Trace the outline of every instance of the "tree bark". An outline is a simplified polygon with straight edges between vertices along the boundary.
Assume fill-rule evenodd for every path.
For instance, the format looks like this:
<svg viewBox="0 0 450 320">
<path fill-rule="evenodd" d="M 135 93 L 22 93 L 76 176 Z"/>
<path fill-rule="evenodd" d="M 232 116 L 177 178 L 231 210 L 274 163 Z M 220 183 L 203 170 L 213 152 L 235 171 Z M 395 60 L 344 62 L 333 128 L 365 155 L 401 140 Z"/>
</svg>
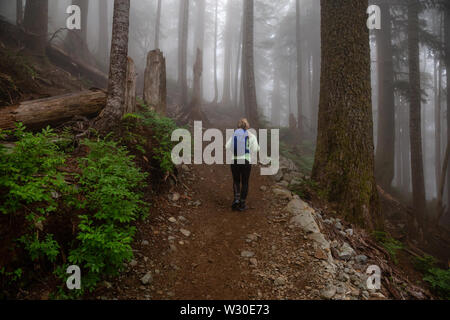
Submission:
<svg viewBox="0 0 450 320">
<path fill-rule="evenodd" d="M 335 203 L 337 210 L 343 214 L 348 221 L 371 228 L 379 227 L 382 222 L 380 213 L 378 195 L 374 175 L 374 151 L 370 75 L 370 58 L 369 35 L 366 25 L 368 1 L 340 0 L 321 0 L 321 32 L 322 54 L 321 82 L 317 144 L 312 176 L 320 185 L 329 201 Z"/>
<path fill-rule="evenodd" d="M 160 31 L 161 18 L 162 4 L 162 0 L 158 0 L 157 11 L 156 18 L 155 37 L 154 49 L 159 49 L 160 43 L 159 45 Z"/>
<path fill-rule="evenodd" d="M 194 78 L 193 97 L 191 105 L 192 114 L 196 116 L 192 120 L 202 120 L 202 117 L 200 117 L 202 108 L 201 86 L 201 82 L 203 70 L 203 55 L 201 50 L 197 48 L 196 61 L 193 68 Z"/>
<path fill-rule="evenodd" d="M 278 75 L 277 74 L 276 70 L 274 70 L 274 82 L 272 95 L 271 108 L 271 121 L 272 125 L 276 128 L 280 127 L 281 118 L 281 114 L 280 91 L 280 80 Z"/>
<path fill-rule="evenodd" d="M 178 52 L 178 86 L 181 92 L 180 97 L 180 105 L 185 106 L 187 102 L 188 98 L 187 75 L 187 57 L 188 35 L 189 6 L 189 0 L 180 0 L 179 27 Z"/>
<path fill-rule="evenodd" d="M 196 4 L 197 8 L 196 26 L 195 35 L 195 51 L 196 55 L 200 54 L 201 56 L 198 61 L 203 63 L 204 38 L 205 34 L 205 8 L 206 10 L 205 0 L 197 0 Z M 203 85 L 202 80 L 204 79 L 200 76 L 197 90 L 199 90 L 197 98 L 200 104 L 203 102 Z M 203 73 L 203 64 L 201 67 Z M 195 81 L 194 84 L 195 87 Z"/>
<path fill-rule="evenodd" d="M 232 51 L 231 53 L 232 45 L 232 33 L 231 29 L 233 17 L 232 2 L 234 0 L 227 0 L 227 6 L 226 21 L 225 30 L 224 53 L 224 73 L 223 78 L 224 84 L 223 82 L 222 104 L 225 106 L 229 106 L 231 102 L 231 61 Z"/>
<path fill-rule="evenodd" d="M 243 64 L 242 75 L 243 73 L 244 100 L 246 115 L 254 129 L 259 129 L 259 122 L 257 104 L 257 100 L 255 83 L 254 64 L 254 0 L 246 0 L 244 3 L 243 46 Z"/>
<path fill-rule="evenodd" d="M 443 201 L 443 197 L 446 178 L 447 174 L 450 150 L 449 149 L 449 144 L 447 144 L 446 150 L 444 158 L 444 164 L 441 173 L 439 181 L 439 185 L 437 199 L 437 205 L 438 211 L 435 223 L 435 225 L 439 226 L 440 219 L 441 219 L 444 213 Z"/>
<path fill-rule="evenodd" d="M 303 132 L 302 113 L 302 77 L 301 68 L 302 62 L 301 41 L 301 37 L 300 26 L 301 28 L 300 19 L 300 0 L 296 0 L 296 43 L 297 65 L 297 126 L 298 132 L 301 136 Z M 300 142 L 300 137 L 299 140 Z"/>
<path fill-rule="evenodd" d="M 215 15 L 214 44 L 214 98 L 213 103 L 216 104 L 218 100 L 218 89 L 217 68 L 217 57 L 218 37 L 218 0 L 216 0 L 215 3 Z"/>
<path fill-rule="evenodd" d="M 165 59 L 161 51 L 157 49 L 157 50 L 150 51 L 147 57 L 147 63 L 144 76 L 144 101 L 147 106 L 154 109 L 157 112 L 162 115 L 166 115 L 166 98 L 167 94 L 166 87 L 166 64 Z"/>
<path fill-rule="evenodd" d="M 390 190 L 391 185 L 394 177 L 395 137 L 395 113 L 393 55 L 392 45 L 390 5 L 384 1 L 380 3 L 382 25 L 380 30 L 376 30 L 377 48 L 378 80 L 378 121 L 377 150 L 375 160 L 375 170 L 377 182 L 384 190 Z"/>
<path fill-rule="evenodd" d="M 442 75 L 442 66 L 440 62 L 435 58 L 434 71 L 434 75 L 435 79 L 434 83 L 435 97 L 435 108 L 434 112 L 435 128 L 435 170 L 436 190 L 439 191 L 439 183 L 441 175 L 441 169 L 442 165 L 441 156 L 441 146 L 442 142 L 441 136 L 442 132 L 441 125 L 441 109 Z"/>
<path fill-rule="evenodd" d="M 444 24 L 445 48 L 445 56 L 446 70 L 447 96 L 446 98 L 447 102 L 447 143 L 450 143 L 450 118 L 449 114 L 450 108 L 450 71 L 449 73 L 450 67 L 450 6 L 448 3 L 445 9 Z M 447 198 L 448 204 L 447 208 L 450 208 L 450 169 L 447 173 Z"/>
<path fill-rule="evenodd" d="M 242 46 L 243 32 L 242 19 L 241 21 L 241 25 L 239 35 L 240 33 L 238 45 L 238 49 L 236 61 L 235 77 L 234 82 L 234 99 L 233 104 L 234 102 L 234 107 L 238 109 L 239 107 L 240 88 L 239 83 L 240 85 L 239 76 L 239 71 L 241 67 L 242 61 Z"/>
<path fill-rule="evenodd" d="M 118 123 L 123 113 L 125 98 L 125 94 L 127 67 L 128 47 L 129 20 L 130 6 L 130 0 L 115 0 L 114 5 L 113 27 L 111 49 L 111 57 L 108 86 L 108 95 L 105 109 L 103 110 L 96 123 L 96 126 L 101 133 L 106 133 L 112 130 L 114 126 Z"/>
<path fill-rule="evenodd" d="M 126 85 L 125 96 L 125 105 L 123 114 L 131 113 L 135 113 L 136 109 L 136 86 L 137 74 L 136 74 L 134 61 L 129 57 L 128 56 L 127 63 Z"/>
<path fill-rule="evenodd" d="M 26 45 L 35 55 L 45 56 L 45 48 L 47 44 L 48 28 L 48 0 L 30 0 L 26 2 L 24 21 L 23 23 L 27 38 Z"/>
<path fill-rule="evenodd" d="M 74 93 L 42 99 L 23 102 L 18 105 L 0 107 L 0 129 L 9 129 L 14 128 L 16 123 L 20 122 L 29 128 L 36 129 L 49 125 L 63 122 L 75 116 L 93 116 L 98 114 L 104 108 L 106 101 L 106 94 L 102 91 L 85 91 Z"/>
<path fill-rule="evenodd" d="M 425 195 L 424 176 L 423 163 L 422 140 L 421 117 L 421 94 L 420 73 L 419 28 L 419 4 L 416 0 L 408 3 L 408 39 L 409 73 L 410 112 L 410 137 L 411 159 L 411 168 L 413 205 L 419 226 L 423 227 L 425 222 L 424 220 L 425 210 Z M 419 236 L 417 233 L 415 236 Z"/>
</svg>

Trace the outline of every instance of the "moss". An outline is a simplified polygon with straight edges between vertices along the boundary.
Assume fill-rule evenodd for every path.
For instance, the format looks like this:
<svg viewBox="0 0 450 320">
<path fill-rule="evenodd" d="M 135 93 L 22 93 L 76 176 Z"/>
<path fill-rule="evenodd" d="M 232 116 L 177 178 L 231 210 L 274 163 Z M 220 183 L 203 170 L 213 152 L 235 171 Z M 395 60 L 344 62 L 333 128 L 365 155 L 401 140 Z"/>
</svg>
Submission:
<svg viewBox="0 0 450 320">
<path fill-rule="evenodd" d="M 313 173 L 313 177 L 323 188 L 329 201 L 336 202 L 339 211 L 350 221 L 363 226 L 373 227 L 380 224 L 378 198 L 374 175 L 374 161 L 373 124 L 371 106 L 370 65 L 370 52 L 366 22 L 367 1 L 336 0 L 322 0 L 322 59 L 321 90 L 317 146 Z"/>
</svg>

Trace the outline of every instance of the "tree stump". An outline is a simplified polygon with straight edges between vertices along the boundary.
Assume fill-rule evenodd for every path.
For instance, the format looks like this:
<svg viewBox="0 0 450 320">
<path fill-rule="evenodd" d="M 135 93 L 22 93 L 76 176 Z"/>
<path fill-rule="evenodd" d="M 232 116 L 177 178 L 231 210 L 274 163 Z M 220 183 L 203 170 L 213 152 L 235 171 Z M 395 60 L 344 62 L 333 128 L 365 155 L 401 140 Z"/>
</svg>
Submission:
<svg viewBox="0 0 450 320">
<path fill-rule="evenodd" d="M 167 93 L 166 88 L 166 68 L 165 59 L 161 51 L 158 49 L 149 52 L 147 58 L 147 63 L 144 76 L 144 90 L 143 95 L 145 104 L 149 107 L 153 109 L 157 112 L 162 115 L 166 115 L 166 97 Z"/>
<path fill-rule="evenodd" d="M 124 110 L 124 114 L 130 113 L 134 113 L 136 110 L 136 82 L 137 76 L 135 70 L 135 65 L 133 60 L 129 57 L 128 56 L 127 67 L 126 82 L 125 99 Z"/>
</svg>

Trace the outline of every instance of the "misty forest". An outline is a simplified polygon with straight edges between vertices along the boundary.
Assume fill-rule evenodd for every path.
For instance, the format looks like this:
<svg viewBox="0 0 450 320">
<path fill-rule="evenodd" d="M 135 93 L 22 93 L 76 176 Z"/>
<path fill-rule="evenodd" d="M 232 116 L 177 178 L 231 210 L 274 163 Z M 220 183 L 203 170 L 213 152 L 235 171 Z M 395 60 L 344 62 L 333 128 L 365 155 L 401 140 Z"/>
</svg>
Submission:
<svg viewBox="0 0 450 320">
<path fill-rule="evenodd" d="M 0 5 L 0 299 L 86 299 L 91 300 L 240 299 L 426 300 L 450 299 L 450 113 L 450 3 L 444 0 L 33 0 L 1 0 Z M 232 212 L 233 180 L 229 165 L 187 163 L 175 166 L 170 154 L 179 141 L 173 141 L 172 134 L 179 127 L 195 132 L 194 124 L 201 120 L 203 133 L 207 128 L 234 129 L 241 118 L 246 118 L 253 129 L 279 129 L 279 171 L 273 176 L 261 176 L 258 163 L 251 171 L 246 212 Z M 366 270 L 376 266 L 382 273 L 379 285 L 370 286 Z M 71 266 L 81 272 L 81 284 L 72 276 Z"/>
</svg>

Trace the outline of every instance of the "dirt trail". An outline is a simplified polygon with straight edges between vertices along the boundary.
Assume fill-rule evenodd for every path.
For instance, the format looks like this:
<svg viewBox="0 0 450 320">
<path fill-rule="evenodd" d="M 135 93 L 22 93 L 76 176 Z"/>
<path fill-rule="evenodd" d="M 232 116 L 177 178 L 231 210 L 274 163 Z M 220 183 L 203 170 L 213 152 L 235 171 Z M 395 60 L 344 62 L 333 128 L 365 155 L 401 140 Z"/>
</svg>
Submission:
<svg viewBox="0 0 450 320">
<path fill-rule="evenodd" d="M 290 230 L 289 225 L 289 214 L 283 211 L 289 200 L 276 199 L 270 188 L 276 183 L 269 177 L 260 175 L 260 168 L 253 165 L 247 202 L 249 210 L 245 212 L 232 212 L 231 205 L 233 198 L 231 171 L 229 165 L 192 165 L 181 170 L 178 183 L 169 194 L 161 195 L 153 201 L 154 205 L 148 220 L 138 225 L 138 232 L 134 248 L 135 258 L 127 267 L 127 271 L 95 293 L 95 298 L 108 299 L 304 299 L 320 298 L 319 290 L 325 287 L 327 277 L 323 270 L 321 259 L 316 258 L 312 242 L 298 230 Z M 223 128 L 232 128 L 231 120 L 220 114 L 209 115 L 216 118 L 213 123 L 220 123 Z M 143 284 L 142 279 L 147 274 L 151 279 L 148 284 Z M 175 201 L 170 199 L 175 192 L 181 197 Z"/>
<path fill-rule="evenodd" d="M 183 171 L 180 178 L 184 185 L 175 187 L 182 198 L 176 201 L 169 200 L 171 193 L 154 200 L 156 204 L 148 221 L 140 225 L 135 248 L 135 260 L 128 267 L 128 271 L 112 283 L 107 283 L 105 288 L 96 293 L 97 297 L 108 299 L 259 299 L 305 299 L 318 298 L 319 291 L 326 279 L 320 277 L 320 261 L 314 257 L 314 251 L 311 245 L 300 232 L 290 230 L 288 226 L 288 217 L 281 209 L 287 204 L 287 200 L 276 200 L 268 186 L 275 183 L 269 178 L 261 176 L 258 167 L 253 167 L 250 183 L 250 191 L 248 200 L 249 210 L 245 212 L 233 212 L 230 207 L 232 200 L 232 184 L 229 166 L 223 165 L 208 166 L 202 164 Z M 142 277 L 146 274 L 151 275 L 151 282 L 145 286 L 142 282 Z M 182 229 L 190 232 L 188 236 L 182 233 Z"/>
</svg>

